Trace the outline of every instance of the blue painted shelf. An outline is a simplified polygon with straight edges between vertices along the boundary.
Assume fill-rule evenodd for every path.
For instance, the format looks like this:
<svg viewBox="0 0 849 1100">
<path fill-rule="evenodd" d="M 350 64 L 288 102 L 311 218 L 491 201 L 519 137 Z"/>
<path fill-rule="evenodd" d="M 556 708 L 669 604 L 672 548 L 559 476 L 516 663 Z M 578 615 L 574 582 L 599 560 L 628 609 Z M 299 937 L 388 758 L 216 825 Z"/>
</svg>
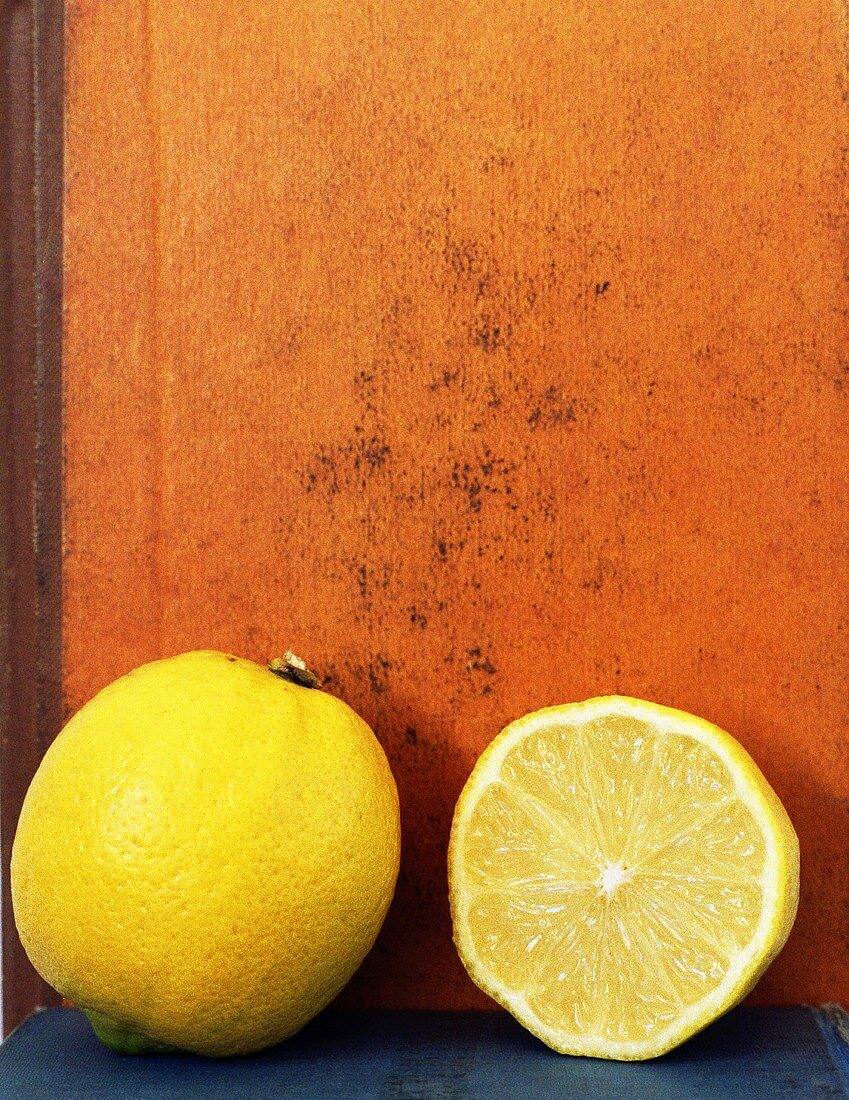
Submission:
<svg viewBox="0 0 849 1100">
<path fill-rule="evenodd" d="M 136 1057 L 116 1055 L 98 1043 L 82 1013 L 68 1009 L 47 1010 L 31 1016 L 0 1046 L 0 1100 L 117 1100 L 243 1100 L 289 1097 L 310 1100 L 349 1098 L 364 1100 L 466 1100 L 470 1098 L 533 1100 L 576 1097 L 609 1100 L 818 1100 L 849 1097 L 849 1018 L 839 1007 L 738 1008 L 679 1050 L 652 1062 L 623 1064 L 555 1055 L 502 1013 L 325 1013 L 293 1039 L 259 1055 L 222 1061 L 171 1055 Z"/>
</svg>

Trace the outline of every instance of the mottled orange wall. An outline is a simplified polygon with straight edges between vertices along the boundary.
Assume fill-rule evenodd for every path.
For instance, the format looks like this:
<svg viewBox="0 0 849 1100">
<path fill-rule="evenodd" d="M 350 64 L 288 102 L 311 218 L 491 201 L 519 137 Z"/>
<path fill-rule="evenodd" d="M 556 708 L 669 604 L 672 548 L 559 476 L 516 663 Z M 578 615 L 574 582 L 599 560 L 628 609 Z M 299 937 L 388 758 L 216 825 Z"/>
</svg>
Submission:
<svg viewBox="0 0 849 1100">
<path fill-rule="evenodd" d="M 443 862 L 453 802 L 478 752 L 507 720 L 532 707 L 616 691 L 691 709 L 727 727 L 749 747 L 786 803 L 801 836 L 805 876 L 798 929 L 755 995 L 769 1001 L 849 1000 L 849 564 L 847 560 L 849 413 L 846 69 L 839 6 L 831 0 L 612 0 L 293 0 L 289 1 L 70 0 L 67 14 L 65 688 L 69 709 L 137 662 L 195 647 L 221 647 L 261 660 L 291 645 L 376 727 L 399 781 L 404 815 L 405 862 L 392 916 L 348 998 L 386 1006 L 481 1005 L 451 946 Z"/>
</svg>

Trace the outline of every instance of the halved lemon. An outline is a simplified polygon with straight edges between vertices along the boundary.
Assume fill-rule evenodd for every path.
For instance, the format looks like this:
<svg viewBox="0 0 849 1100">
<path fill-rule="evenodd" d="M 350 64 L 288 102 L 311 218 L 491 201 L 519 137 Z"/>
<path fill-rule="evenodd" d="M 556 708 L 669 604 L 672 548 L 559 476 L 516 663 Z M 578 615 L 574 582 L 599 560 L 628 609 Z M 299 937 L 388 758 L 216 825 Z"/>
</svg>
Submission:
<svg viewBox="0 0 849 1100">
<path fill-rule="evenodd" d="M 799 885 L 799 850 L 796 835 L 785 809 L 750 756 L 735 739 L 712 724 L 689 714 L 628 697 L 604 697 L 534 712 L 507 726 L 481 756 L 456 805 L 449 850 L 449 884 L 455 943 L 473 981 L 548 1045 L 563 1053 L 627 1060 L 651 1058 L 669 1051 L 736 1004 L 752 987 L 787 939 L 795 917 Z"/>
</svg>

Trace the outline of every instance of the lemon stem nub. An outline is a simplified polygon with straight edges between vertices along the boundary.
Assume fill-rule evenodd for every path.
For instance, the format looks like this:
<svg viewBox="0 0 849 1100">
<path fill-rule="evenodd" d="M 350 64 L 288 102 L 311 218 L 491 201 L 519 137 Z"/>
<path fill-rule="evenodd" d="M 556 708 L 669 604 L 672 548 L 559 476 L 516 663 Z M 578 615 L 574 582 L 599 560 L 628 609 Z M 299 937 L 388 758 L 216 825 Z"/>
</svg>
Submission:
<svg viewBox="0 0 849 1100">
<path fill-rule="evenodd" d="M 320 688 L 320 679 L 307 666 L 305 662 L 288 649 L 282 658 L 272 658 L 268 664 L 269 671 L 300 686 L 311 688 Z"/>
</svg>

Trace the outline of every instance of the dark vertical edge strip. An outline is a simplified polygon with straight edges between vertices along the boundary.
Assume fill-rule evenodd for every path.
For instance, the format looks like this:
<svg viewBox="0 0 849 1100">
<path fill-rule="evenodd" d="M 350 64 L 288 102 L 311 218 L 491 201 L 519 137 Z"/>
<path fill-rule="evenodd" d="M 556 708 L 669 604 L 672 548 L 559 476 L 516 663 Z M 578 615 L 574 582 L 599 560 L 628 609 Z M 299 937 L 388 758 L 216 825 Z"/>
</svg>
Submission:
<svg viewBox="0 0 849 1100">
<path fill-rule="evenodd" d="M 37 400 L 36 471 L 37 496 L 35 514 L 37 543 L 40 626 L 39 633 L 39 751 L 42 756 L 63 723 L 62 650 L 62 520 L 64 473 L 63 450 L 63 393 L 62 370 L 63 302 L 63 38 L 64 0 L 35 0 L 35 59 L 36 120 L 35 139 L 36 350 L 35 373 Z"/>
<path fill-rule="evenodd" d="M 36 1006 L 58 1001 L 56 996 L 31 968 L 15 931 L 9 886 L 9 859 L 20 806 L 35 768 L 61 722 L 61 276 L 62 104 L 62 0 L 4 0 L 0 22 L 0 238 L 3 248 L 0 275 L 0 322 L 2 326 L 2 472 L 0 482 L 2 576 L 0 634 L 0 842 L 2 849 L 3 1028 L 8 1031 Z"/>
</svg>

